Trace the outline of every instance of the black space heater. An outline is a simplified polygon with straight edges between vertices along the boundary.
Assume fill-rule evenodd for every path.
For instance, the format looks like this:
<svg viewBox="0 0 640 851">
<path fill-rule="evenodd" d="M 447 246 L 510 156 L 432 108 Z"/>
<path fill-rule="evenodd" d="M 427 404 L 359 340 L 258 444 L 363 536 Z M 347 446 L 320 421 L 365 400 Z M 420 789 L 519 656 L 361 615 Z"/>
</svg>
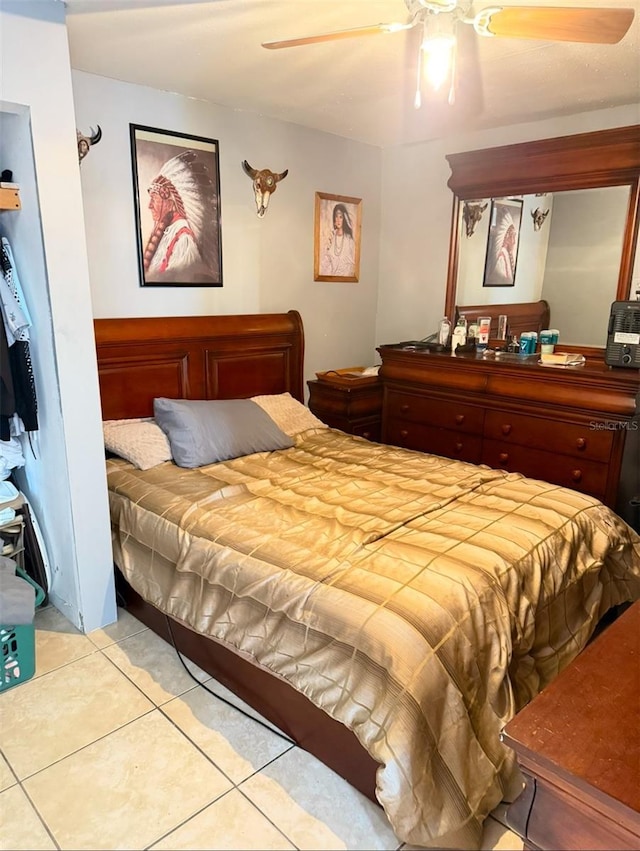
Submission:
<svg viewBox="0 0 640 851">
<path fill-rule="evenodd" d="M 640 301 L 615 301 L 611 306 L 605 356 L 605 363 L 610 366 L 640 368 Z"/>
</svg>

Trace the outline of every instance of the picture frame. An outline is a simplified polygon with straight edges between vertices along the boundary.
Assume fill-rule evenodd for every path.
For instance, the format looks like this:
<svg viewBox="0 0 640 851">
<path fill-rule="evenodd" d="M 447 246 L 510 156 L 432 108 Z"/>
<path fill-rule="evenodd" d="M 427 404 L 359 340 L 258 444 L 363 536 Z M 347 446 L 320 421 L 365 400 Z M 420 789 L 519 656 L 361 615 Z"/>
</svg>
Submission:
<svg viewBox="0 0 640 851">
<path fill-rule="evenodd" d="M 140 287 L 221 287 L 223 283 L 222 268 L 219 146 L 217 140 L 130 123 L 130 136 L 138 266 Z"/>
<path fill-rule="evenodd" d="M 516 271 L 523 205 L 523 199 L 518 199 L 504 198 L 500 199 L 492 199 L 483 282 L 483 287 L 510 287 L 515 286 Z"/>
<path fill-rule="evenodd" d="M 314 248 L 314 281 L 341 282 L 359 282 L 360 269 L 361 225 L 361 211 L 362 199 L 353 197 L 319 192 L 315 192 Z"/>
</svg>

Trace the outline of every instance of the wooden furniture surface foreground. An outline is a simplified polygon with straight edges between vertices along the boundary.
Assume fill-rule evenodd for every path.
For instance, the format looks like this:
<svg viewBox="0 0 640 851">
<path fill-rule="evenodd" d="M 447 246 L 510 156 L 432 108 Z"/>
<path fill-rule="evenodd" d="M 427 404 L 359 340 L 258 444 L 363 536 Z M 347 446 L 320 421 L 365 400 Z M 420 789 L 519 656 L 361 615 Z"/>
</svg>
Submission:
<svg viewBox="0 0 640 851">
<path fill-rule="evenodd" d="M 378 379 L 372 383 L 360 383 L 356 381 L 348 385 L 317 380 L 312 380 L 307 382 L 310 391 L 309 408 L 317 417 L 331 427 L 339 429 L 348 433 L 361 436 L 373 441 L 380 441 L 381 432 L 382 385 Z"/>
<path fill-rule="evenodd" d="M 615 508 L 622 462 L 626 428 L 634 414 L 640 382 L 639 370 L 609 368 L 597 360 L 577 368 L 545 367 L 528 358 L 506 363 L 473 355 L 454 355 L 404 349 L 400 344 L 379 347 L 382 363 L 380 374 L 383 387 L 382 438 L 384 442 L 516 472 L 590 494 Z"/>
<path fill-rule="evenodd" d="M 532 849 L 640 849 L 640 602 L 636 602 L 591 644 L 545 689 L 504 728 L 503 741 L 515 750 L 526 781 L 526 789 L 507 812 L 508 824 L 525 839 L 525 847 Z"/>
</svg>

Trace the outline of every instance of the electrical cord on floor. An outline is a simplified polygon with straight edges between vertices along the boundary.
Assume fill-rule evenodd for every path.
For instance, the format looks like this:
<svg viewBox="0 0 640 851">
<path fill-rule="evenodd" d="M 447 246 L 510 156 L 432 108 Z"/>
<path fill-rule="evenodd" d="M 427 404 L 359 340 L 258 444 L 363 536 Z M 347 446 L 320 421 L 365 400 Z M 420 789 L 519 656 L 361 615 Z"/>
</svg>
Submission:
<svg viewBox="0 0 640 851">
<path fill-rule="evenodd" d="M 173 633 L 170 620 L 168 616 L 164 614 L 171 642 L 183 666 L 191 678 L 199 685 L 216 698 L 257 723 L 289 743 L 295 746 L 296 742 L 285 734 L 250 714 L 210 689 L 203 683 L 194 676 L 184 660 L 183 656 L 177 647 Z"/>
</svg>

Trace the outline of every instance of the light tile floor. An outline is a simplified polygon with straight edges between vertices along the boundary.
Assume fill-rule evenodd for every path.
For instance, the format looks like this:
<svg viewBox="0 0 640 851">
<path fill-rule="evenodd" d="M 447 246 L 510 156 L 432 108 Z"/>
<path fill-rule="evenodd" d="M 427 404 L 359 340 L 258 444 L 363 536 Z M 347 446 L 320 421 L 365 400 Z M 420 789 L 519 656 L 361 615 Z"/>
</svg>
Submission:
<svg viewBox="0 0 640 851">
<path fill-rule="evenodd" d="M 388 824 L 383 811 L 314 758 L 217 698 L 229 699 L 259 719 L 254 712 L 193 664 L 190 671 L 219 697 L 206 692 L 187 674 L 173 649 L 122 608 L 116 624 L 87 635 L 80 634 L 53 606 L 36 612 L 36 675 L 0 695 L 0 850 L 9 851 L 48 849 L 238 849 L 405 849 Z M 504 826 L 503 806 L 485 823 L 484 850 L 521 851 L 522 842 Z"/>
</svg>

